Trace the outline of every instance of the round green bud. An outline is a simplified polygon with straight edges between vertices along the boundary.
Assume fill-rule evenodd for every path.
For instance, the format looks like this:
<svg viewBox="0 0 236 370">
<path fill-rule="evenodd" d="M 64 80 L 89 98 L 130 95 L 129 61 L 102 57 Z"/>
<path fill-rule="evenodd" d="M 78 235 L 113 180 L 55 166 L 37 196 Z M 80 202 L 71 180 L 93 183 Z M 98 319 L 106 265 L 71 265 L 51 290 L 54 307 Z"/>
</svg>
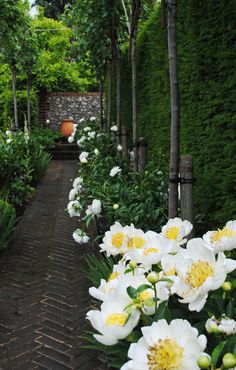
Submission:
<svg viewBox="0 0 236 370">
<path fill-rule="evenodd" d="M 227 292 L 231 290 L 232 290 L 232 283 L 229 281 L 225 281 L 222 285 L 222 289 Z"/>
<path fill-rule="evenodd" d="M 115 210 L 119 208 L 119 204 L 113 204 L 113 209 Z"/>
<path fill-rule="evenodd" d="M 236 356 L 235 356 L 231 353 L 226 353 L 223 357 L 223 364 L 226 369 L 229 369 L 234 367 L 235 365 L 236 367 Z"/>
<path fill-rule="evenodd" d="M 147 277 L 147 280 L 152 284 L 154 284 L 158 282 L 159 278 L 158 272 L 157 274 L 155 271 L 153 271 L 149 273 Z"/>
<path fill-rule="evenodd" d="M 208 369 L 211 363 L 211 357 L 207 354 L 203 354 L 198 357 L 198 361 L 197 363 L 201 370 L 202 369 Z"/>
<path fill-rule="evenodd" d="M 135 269 L 137 265 L 135 261 L 131 261 L 129 262 L 129 266 L 131 269 Z"/>
</svg>

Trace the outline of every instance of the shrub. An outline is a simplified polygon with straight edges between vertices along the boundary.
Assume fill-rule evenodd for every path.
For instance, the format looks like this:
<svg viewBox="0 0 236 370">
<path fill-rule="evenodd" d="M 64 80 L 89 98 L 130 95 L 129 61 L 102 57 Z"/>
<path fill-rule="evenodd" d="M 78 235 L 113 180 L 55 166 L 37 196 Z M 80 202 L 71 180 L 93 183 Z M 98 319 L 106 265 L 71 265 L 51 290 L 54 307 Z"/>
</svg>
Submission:
<svg viewBox="0 0 236 370">
<path fill-rule="evenodd" d="M 14 230 L 16 223 L 16 213 L 14 207 L 11 205 L 6 201 L 2 199 L 0 199 L 0 249 L 6 248 Z"/>
</svg>

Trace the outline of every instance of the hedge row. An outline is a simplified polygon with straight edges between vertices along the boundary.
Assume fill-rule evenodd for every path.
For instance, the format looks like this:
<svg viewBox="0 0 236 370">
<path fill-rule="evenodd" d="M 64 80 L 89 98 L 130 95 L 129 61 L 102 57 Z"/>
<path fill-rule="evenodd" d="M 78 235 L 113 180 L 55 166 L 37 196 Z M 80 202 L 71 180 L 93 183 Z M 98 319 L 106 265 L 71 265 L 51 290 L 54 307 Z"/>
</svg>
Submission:
<svg viewBox="0 0 236 370">
<path fill-rule="evenodd" d="M 235 48 L 236 30 L 235 26 L 236 4 L 235 0 L 223 1 L 179 0 L 178 9 L 177 32 L 181 102 L 181 154 L 193 154 L 196 180 L 196 213 L 200 232 L 213 227 L 222 226 L 227 220 L 236 216 L 236 139 L 235 104 L 235 62 L 236 52 Z M 166 154 L 166 160 L 163 164 L 167 170 L 169 159 L 170 117 L 170 103 L 167 40 L 167 30 L 160 27 L 160 10 L 157 6 L 148 21 L 142 25 L 138 38 L 137 62 L 138 80 L 138 116 L 139 134 L 147 138 L 149 147 L 149 157 L 157 156 L 160 149 Z M 131 124 L 131 74 L 126 50 L 123 54 L 122 61 L 122 123 L 130 128 Z M 115 99 L 112 111 L 115 118 Z"/>
</svg>

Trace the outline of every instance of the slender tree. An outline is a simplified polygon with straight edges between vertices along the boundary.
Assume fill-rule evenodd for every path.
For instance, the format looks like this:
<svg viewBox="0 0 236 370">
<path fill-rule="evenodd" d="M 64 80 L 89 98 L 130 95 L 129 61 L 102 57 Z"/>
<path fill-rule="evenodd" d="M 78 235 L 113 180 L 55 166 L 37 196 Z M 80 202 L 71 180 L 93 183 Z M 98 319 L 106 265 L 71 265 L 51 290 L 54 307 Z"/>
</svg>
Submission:
<svg viewBox="0 0 236 370">
<path fill-rule="evenodd" d="M 178 187 L 179 165 L 179 158 L 180 124 L 180 115 L 179 92 L 178 67 L 177 62 L 176 32 L 176 22 L 177 0 L 167 0 L 168 18 L 168 43 L 169 65 L 170 86 L 171 92 L 171 134 L 170 157 L 170 169 L 169 176 L 170 174 L 169 193 L 169 218 L 177 217 L 178 212 Z"/>
<path fill-rule="evenodd" d="M 14 123 L 11 128 L 17 130 L 18 130 L 18 118 L 17 105 L 16 82 L 16 75 L 19 62 L 19 54 L 21 50 L 22 38 L 23 33 L 28 20 L 27 13 L 27 9 L 23 1 L 19 0 L 18 1 L 12 0 L 0 0 L 0 39 L 1 51 L 3 58 L 4 62 L 10 66 L 12 77 L 13 103 L 14 101 Z"/>
<path fill-rule="evenodd" d="M 31 127 L 31 97 L 30 99 L 31 92 L 32 78 L 33 74 L 33 70 L 37 61 L 38 56 L 39 54 L 37 42 L 37 38 L 32 28 L 28 27 L 25 31 L 22 40 L 20 60 L 20 65 L 23 73 L 25 73 L 27 77 L 27 118 L 28 128 L 30 131 Z"/>
</svg>

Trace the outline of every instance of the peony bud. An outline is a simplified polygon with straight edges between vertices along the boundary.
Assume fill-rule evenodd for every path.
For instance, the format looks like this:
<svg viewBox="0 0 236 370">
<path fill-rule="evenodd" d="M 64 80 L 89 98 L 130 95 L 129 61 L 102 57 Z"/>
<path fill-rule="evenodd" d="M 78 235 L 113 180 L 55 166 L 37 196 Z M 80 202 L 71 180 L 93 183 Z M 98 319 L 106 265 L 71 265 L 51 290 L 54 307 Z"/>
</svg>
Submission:
<svg viewBox="0 0 236 370">
<path fill-rule="evenodd" d="M 226 353 L 223 357 L 223 364 L 226 369 L 229 369 L 234 367 L 235 365 L 236 367 L 236 356 L 235 356 L 231 353 Z"/>
<path fill-rule="evenodd" d="M 232 283 L 230 281 L 226 281 L 221 285 L 223 286 L 221 286 L 223 290 L 227 292 L 231 290 L 232 290 Z"/>
<path fill-rule="evenodd" d="M 198 359 L 197 363 L 201 370 L 202 369 L 208 369 L 211 363 L 211 358 L 208 354 L 205 353 L 201 354 L 198 358 Z"/>
<path fill-rule="evenodd" d="M 131 269 L 135 269 L 137 265 L 135 261 L 131 261 L 129 262 L 129 266 Z"/>
<path fill-rule="evenodd" d="M 113 207 L 114 211 L 115 210 L 119 208 L 119 204 L 114 204 Z"/>
<path fill-rule="evenodd" d="M 147 280 L 152 284 L 154 284 L 158 282 L 159 278 L 159 277 L 158 273 L 157 273 L 153 271 L 149 273 L 147 277 Z"/>
</svg>

